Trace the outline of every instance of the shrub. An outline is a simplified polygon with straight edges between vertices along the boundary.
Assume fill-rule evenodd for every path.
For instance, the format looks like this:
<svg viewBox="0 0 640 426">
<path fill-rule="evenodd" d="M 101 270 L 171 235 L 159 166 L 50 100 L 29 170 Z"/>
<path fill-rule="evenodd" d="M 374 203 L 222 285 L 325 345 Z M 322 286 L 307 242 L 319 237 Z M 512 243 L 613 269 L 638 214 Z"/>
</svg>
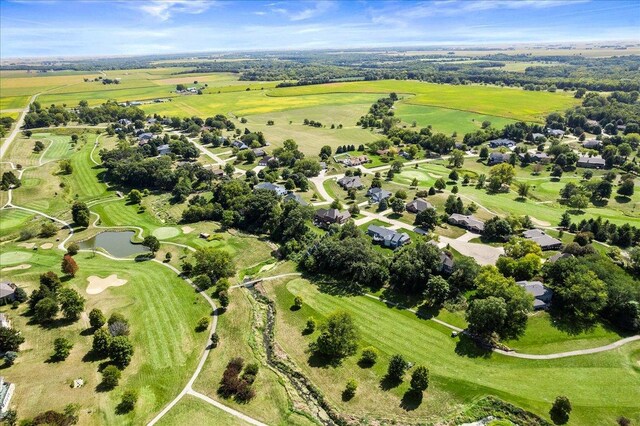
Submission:
<svg viewBox="0 0 640 426">
<path fill-rule="evenodd" d="M 377 350 L 375 348 L 371 347 L 366 347 L 362 352 L 361 358 L 360 360 L 361 364 L 363 364 L 367 366 L 372 366 L 377 362 L 378 354 Z"/>
<path fill-rule="evenodd" d="M 311 317 L 309 317 L 306 322 L 305 333 L 310 334 L 312 334 L 315 330 L 317 325 L 315 319 Z"/>
<path fill-rule="evenodd" d="M 401 381 L 405 373 L 408 368 L 408 364 L 402 355 L 396 354 L 391 357 L 387 373 L 387 377 L 392 380 Z"/>
<path fill-rule="evenodd" d="M 350 379 L 347 383 L 345 389 L 343 393 L 343 397 L 345 400 L 349 400 L 353 398 L 355 396 L 358 385 L 356 381 L 354 379 Z"/>
<path fill-rule="evenodd" d="M 78 244 L 74 242 L 75 243 L 71 243 L 67 248 L 67 253 L 72 256 L 76 255 L 79 252 L 80 248 Z"/>
<path fill-rule="evenodd" d="M 94 329 L 98 329 L 102 327 L 105 323 L 106 319 L 104 315 L 100 309 L 94 308 L 89 314 L 89 318 L 90 324 Z"/>
<path fill-rule="evenodd" d="M 411 386 L 412 390 L 421 392 L 427 389 L 429 385 L 429 371 L 426 367 L 422 366 L 418 366 L 412 373 L 411 382 Z"/>
<path fill-rule="evenodd" d="M 93 338 L 92 347 L 92 351 L 98 354 L 106 355 L 108 353 L 110 344 L 112 338 L 110 334 L 107 330 L 103 328 L 99 328 L 94 334 Z"/>
<path fill-rule="evenodd" d="M 198 332 L 202 332 L 204 331 L 208 328 L 209 324 L 209 318 L 205 316 L 206 317 L 201 317 L 198 321 L 196 327 L 196 331 Z"/>
<path fill-rule="evenodd" d="M 73 346 L 73 344 L 64 338 L 56 338 L 54 341 L 54 349 L 53 358 L 60 361 L 64 360 L 68 357 Z"/>
<path fill-rule="evenodd" d="M 122 399 L 118 407 L 118 411 L 124 413 L 128 413 L 134 409 L 138 399 L 138 395 L 137 391 L 133 390 L 128 390 L 123 393 Z"/>
<path fill-rule="evenodd" d="M 211 337 L 211 346 L 215 348 L 216 347 L 218 346 L 220 339 L 218 334 L 214 332 Z"/>
<path fill-rule="evenodd" d="M 14 351 L 7 351 L 4 355 L 3 357 L 6 364 L 6 365 L 10 366 L 13 365 L 18 356 L 18 353 Z"/>
<path fill-rule="evenodd" d="M 554 423 L 558 425 L 567 423 L 569 419 L 570 412 L 572 411 L 572 407 L 569 399 L 565 396 L 558 396 L 555 400 L 551 409 L 549 413 L 551 418 Z"/>
<path fill-rule="evenodd" d="M 112 365 L 107 365 L 102 372 L 103 377 L 102 381 L 102 385 L 107 389 L 111 389 L 115 388 L 118 384 L 119 380 L 121 376 L 121 372 L 116 366 Z"/>
<path fill-rule="evenodd" d="M 293 307 L 297 310 L 301 309 L 301 308 L 303 304 L 303 300 L 300 296 L 296 296 L 294 299 L 294 302 Z"/>
</svg>

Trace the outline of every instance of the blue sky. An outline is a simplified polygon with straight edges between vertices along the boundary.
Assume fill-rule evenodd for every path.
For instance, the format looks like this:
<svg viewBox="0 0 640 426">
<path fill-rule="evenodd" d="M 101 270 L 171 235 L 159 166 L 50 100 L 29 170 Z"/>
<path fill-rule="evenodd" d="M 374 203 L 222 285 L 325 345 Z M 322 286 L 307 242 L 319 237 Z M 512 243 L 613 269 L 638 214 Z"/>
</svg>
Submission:
<svg viewBox="0 0 640 426">
<path fill-rule="evenodd" d="M 392 1 L 296 1 L 132 0 L 109 1 L 87 0 L 0 0 L 0 57 L 129 55 L 218 51 L 449 45 L 492 45 L 510 43 L 545 42 L 558 43 L 606 40 L 640 40 L 640 0 L 476 0 Z"/>
</svg>

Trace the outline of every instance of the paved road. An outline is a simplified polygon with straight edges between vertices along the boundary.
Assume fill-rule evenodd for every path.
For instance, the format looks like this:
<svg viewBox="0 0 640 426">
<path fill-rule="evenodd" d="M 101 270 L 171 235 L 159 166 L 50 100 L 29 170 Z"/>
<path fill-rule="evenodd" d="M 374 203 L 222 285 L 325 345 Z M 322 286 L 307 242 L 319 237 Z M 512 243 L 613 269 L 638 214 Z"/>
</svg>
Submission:
<svg viewBox="0 0 640 426">
<path fill-rule="evenodd" d="M 29 110 L 30 106 L 36 99 L 40 93 L 39 93 L 32 96 L 29 101 L 28 105 L 23 109 L 21 114 L 18 120 L 15 124 L 13 129 L 9 135 L 5 140 L 0 147 L 0 159 L 3 158 L 10 145 L 13 141 L 17 135 L 24 123 L 25 117 Z"/>
</svg>

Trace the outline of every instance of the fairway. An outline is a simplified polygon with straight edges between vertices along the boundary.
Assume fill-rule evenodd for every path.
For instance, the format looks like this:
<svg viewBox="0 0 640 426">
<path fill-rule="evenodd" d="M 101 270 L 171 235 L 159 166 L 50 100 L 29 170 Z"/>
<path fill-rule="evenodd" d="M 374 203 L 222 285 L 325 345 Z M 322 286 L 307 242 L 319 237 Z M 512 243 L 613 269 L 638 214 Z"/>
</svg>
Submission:
<svg viewBox="0 0 640 426">
<path fill-rule="evenodd" d="M 62 410 L 67 403 L 80 403 L 80 425 L 106 424 L 141 424 L 146 422 L 178 393 L 192 373 L 199 358 L 206 336 L 194 331 L 196 320 L 209 313 L 208 305 L 192 288 L 167 268 L 154 262 L 116 262 L 100 256 L 84 253 L 75 256 L 80 269 L 77 275 L 66 284 L 76 289 L 87 298 L 85 312 L 97 307 L 108 315 L 114 312 L 122 313 L 131 323 L 131 339 L 135 349 L 131 365 L 125 369 L 119 386 L 111 392 L 96 392 L 95 388 L 101 379 L 98 369 L 102 360 L 85 357 L 91 346 L 92 337 L 86 317 L 75 323 L 46 328 L 25 324 L 30 318 L 21 315 L 27 307 L 22 304 L 17 312 L 6 307 L 1 310 L 8 313 L 26 338 L 18 363 L 3 372 L 6 380 L 16 384 L 17 391 L 12 402 L 20 406 L 21 416 L 32 416 L 47 409 Z M 39 273 L 59 268 L 59 252 L 39 251 L 31 261 L 33 268 L 8 272 L 2 275 L 30 291 L 36 288 Z M 116 272 L 119 278 L 128 280 L 130 284 L 119 287 L 112 287 L 99 294 L 87 295 L 85 290 L 89 276 L 104 277 Z M 65 337 L 75 343 L 68 360 L 57 363 L 47 363 L 55 337 Z M 115 408 L 124 389 L 139 390 L 138 410 L 126 415 L 115 415 Z M 69 384 L 78 377 L 86 381 L 81 389 L 72 389 Z"/>
<path fill-rule="evenodd" d="M 320 292 L 306 280 L 294 279 L 287 282 L 265 282 L 265 289 L 276 299 L 278 316 L 276 326 L 278 341 L 312 380 L 321 387 L 332 402 L 346 412 L 358 415 L 370 414 L 402 421 L 433 419 L 452 411 L 457 403 L 472 401 L 484 395 L 494 395 L 546 418 L 551 403 L 557 395 L 568 395 L 573 405 L 571 424 L 580 425 L 611 424 L 617 416 L 624 415 L 636 421 L 640 420 L 640 412 L 637 402 L 640 398 L 640 389 L 637 385 L 640 375 L 639 369 L 627 368 L 640 348 L 640 343 L 632 343 L 617 350 L 594 355 L 542 361 L 517 359 L 493 354 L 483 354 L 481 350 L 473 349 L 450 337 L 449 330 L 433 322 L 417 318 L 414 314 L 386 307 L 383 303 L 364 297 L 333 296 Z M 360 348 L 373 344 L 382 354 L 382 358 L 372 369 L 363 369 L 356 364 L 358 356 L 347 358 L 341 367 L 316 368 L 309 365 L 309 354 L 304 351 L 312 338 L 300 335 L 307 317 L 312 316 L 319 320 L 338 309 L 346 310 L 352 315 L 361 333 Z M 407 410 L 401 406 L 401 398 L 408 387 L 407 380 L 397 388 L 382 391 L 380 384 L 389 356 L 396 353 L 404 354 L 408 361 L 428 366 L 431 374 L 431 384 L 420 406 Z M 358 394 L 351 402 L 344 403 L 340 397 L 346 381 L 351 375 L 359 381 Z M 301 296 L 304 301 L 303 309 L 294 312 L 289 310 L 295 296 Z"/>
</svg>

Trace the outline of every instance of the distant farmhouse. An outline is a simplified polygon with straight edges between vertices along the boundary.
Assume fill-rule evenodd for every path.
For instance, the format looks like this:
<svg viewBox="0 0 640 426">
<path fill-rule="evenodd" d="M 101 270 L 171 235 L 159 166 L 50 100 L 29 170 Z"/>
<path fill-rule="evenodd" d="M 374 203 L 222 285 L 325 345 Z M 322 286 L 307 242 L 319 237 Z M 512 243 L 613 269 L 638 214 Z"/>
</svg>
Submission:
<svg viewBox="0 0 640 426">
<path fill-rule="evenodd" d="M 370 225 L 367 230 L 367 234 L 370 235 L 375 243 L 379 243 L 386 247 L 390 248 L 395 249 L 409 243 L 411 239 L 407 233 L 402 233 L 379 226 L 375 225 Z"/>
<path fill-rule="evenodd" d="M 484 232 L 484 222 L 478 219 L 471 215 L 464 215 L 455 213 L 449 216 L 448 221 L 451 224 L 463 227 L 473 232 L 481 233 Z"/>
<path fill-rule="evenodd" d="M 524 288 L 528 294 L 531 294 L 534 298 L 534 310 L 540 310 L 548 308 L 553 295 L 553 291 L 544 286 L 542 282 L 538 281 L 520 281 L 516 283 Z"/>
<path fill-rule="evenodd" d="M 590 157 L 584 156 L 586 157 L 580 157 L 577 163 L 577 167 L 588 168 L 601 169 L 606 166 L 606 160 L 599 156 L 594 157 Z"/>
<path fill-rule="evenodd" d="M 562 242 L 559 240 L 548 235 L 544 231 L 537 229 L 530 229 L 523 233 L 524 238 L 533 241 L 539 245 L 542 250 L 559 250 L 562 246 Z"/>
</svg>

